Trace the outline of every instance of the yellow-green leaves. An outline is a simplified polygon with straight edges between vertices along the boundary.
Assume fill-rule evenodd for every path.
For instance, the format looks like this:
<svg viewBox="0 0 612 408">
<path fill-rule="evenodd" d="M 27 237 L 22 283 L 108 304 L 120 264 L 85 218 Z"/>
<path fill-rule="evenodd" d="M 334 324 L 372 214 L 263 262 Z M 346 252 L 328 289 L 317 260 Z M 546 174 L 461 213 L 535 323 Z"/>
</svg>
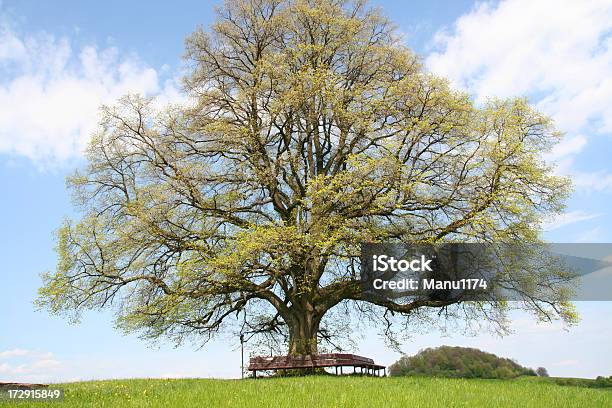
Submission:
<svg viewBox="0 0 612 408">
<path fill-rule="evenodd" d="M 541 219 L 562 209 L 570 185 L 543 162 L 541 154 L 560 139 L 549 119 L 534 110 L 524 99 L 495 99 L 478 106 L 464 93 L 452 89 L 447 80 L 425 72 L 418 58 L 401 43 L 389 20 L 360 1 L 302 0 L 229 1 L 219 10 L 218 19 L 209 32 L 199 30 L 186 40 L 191 71 L 184 81 L 190 104 L 157 110 L 151 99 L 130 94 L 102 110 L 101 123 L 87 150 L 87 165 L 67 180 L 81 211 L 77 221 L 64 224 L 58 234 L 58 269 L 45 277 L 39 304 L 57 312 L 116 305 L 124 328 L 142 330 L 152 337 L 169 334 L 179 341 L 189 332 L 208 336 L 217 331 L 228 317 L 247 312 L 269 332 L 286 331 L 286 324 L 309 320 L 318 324 L 329 309 L 345 300 L 361 300 L 357 264 L 360 242 L 538 241 Z M 501 302 L 461 308 L 502 323 L 509 304 Z M 569 321 L 575 320 L 561 284 L 545 316 L 556 313 Z M 526 306 L 538 310 L 536 277 L 510 276 L 534 300 Z M 383 306 L 398 313 L 415 310 L 393 303 Z M 317 326 L 302 331 L 316 334 Z"/>
</svg>

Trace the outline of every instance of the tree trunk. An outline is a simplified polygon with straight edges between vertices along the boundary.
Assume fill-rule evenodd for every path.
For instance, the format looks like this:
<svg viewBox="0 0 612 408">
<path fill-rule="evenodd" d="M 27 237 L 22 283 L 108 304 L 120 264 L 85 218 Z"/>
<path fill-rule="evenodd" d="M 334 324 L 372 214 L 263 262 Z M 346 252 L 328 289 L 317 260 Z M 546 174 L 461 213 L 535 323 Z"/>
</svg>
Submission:
<svg viewBox="0 0 612 408">
<path fill-rule="evenodd" d="M 306 355 L 317 354 L 317 333 L 319 328 L 320 318 L 314 315 L 314 313 L 308 311 L 304 313 L 299 313 L 289 322 L 289 355 Z"/>
</svg>

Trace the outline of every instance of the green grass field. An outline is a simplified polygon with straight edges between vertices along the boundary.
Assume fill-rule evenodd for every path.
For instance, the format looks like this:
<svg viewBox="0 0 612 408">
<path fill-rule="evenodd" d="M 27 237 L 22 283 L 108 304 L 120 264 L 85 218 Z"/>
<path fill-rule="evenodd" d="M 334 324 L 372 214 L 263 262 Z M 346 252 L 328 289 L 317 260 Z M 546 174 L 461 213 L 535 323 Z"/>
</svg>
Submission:
<svg viewBox="0 0 612 408">
<path fill-rule="evenodd" d="M 69 407 L 401 407 L 612 407 L 612 389 L 595 389 L 582 387 L 557 385 L 550 379 L 527 377 L 511 380 L 489 380 L 395 377 L 391 378 L 311 376 L 310 377 L 236 380 L 189 379 L 173 380 L 151 379 L 81 382 L 60 385 L 65 391 L 65 401 L 46 403 L 39 402 L 25 403 L 3 402 L 0 406 Z"/>
</svg>

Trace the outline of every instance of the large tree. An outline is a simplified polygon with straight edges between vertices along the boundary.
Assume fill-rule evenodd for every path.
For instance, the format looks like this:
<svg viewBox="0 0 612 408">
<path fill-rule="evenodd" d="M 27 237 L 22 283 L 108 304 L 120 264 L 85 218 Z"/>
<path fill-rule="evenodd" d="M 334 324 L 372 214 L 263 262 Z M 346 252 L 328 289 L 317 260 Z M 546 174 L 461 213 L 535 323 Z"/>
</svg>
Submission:
<svg viewBox="0 0 612 408">
<path fill-rule="evenodd" d="M 333 341 L 334 333 L 327 324 L 342 323 L 343 316 L 329 317 L 342 306 L 361 321 L 364 316 L 406 327 L 429 317 L 481 319 L 503 329 L 507 312 L 515 306 L 532 310 L 539 319 L 575 319 L 563 285 L 565 275 L 555 272 L 508 275 L 522 302 L 508 302 L 503 299 L 474 302 L 419 300 L 404 302 L 366 298 L 359 283 L 359 243 L 364 242 L 538 242 L 543 218 L 560 211 L 568 190 L 567 180 L 555 176 L 540 156 L 559 139 L 549 119 L 533 110 L 524 99 L 492 100 L 477 106 L 467 94 L 450 89 L 447 81 L 424 71 L 420 59 L 405 47 L 388 19 L 361 1 L 325 0 L 227 0 L 209 31 L 198 30 L 186 40 L 190 70 L 184 81 L 187 103 L 158 110 L 151 99 L 132 95 L 103 110 L 102 121 L 87 150 L 88 165 L 67 180 L 83 215 L 78 222 L 67 221 L 58 232 L 59 263 L 55 272 L 45 275 L 38 303 L 56 313 L 115 306 L 121 327 L 155 338 L 165 335 L 179 341 L 192 334 L 204 341 L 239 318 L 247 333 L 287 336 L 290 354 L 316 353 L 321 339 Z"/>
</svg>

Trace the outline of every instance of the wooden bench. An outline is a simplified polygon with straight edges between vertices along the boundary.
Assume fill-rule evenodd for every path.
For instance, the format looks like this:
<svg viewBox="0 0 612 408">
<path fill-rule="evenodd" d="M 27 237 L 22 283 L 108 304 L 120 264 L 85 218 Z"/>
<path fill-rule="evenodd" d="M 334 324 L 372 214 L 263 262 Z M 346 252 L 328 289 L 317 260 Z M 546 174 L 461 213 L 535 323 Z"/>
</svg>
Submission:
<svg viewBox="0 0 612 408">
<path fill-rule="evenodd" d="M 324 368 L 334 368 L 337 376 L 339 368 L 341 376 L 343 367 L 353 367 L 353 373 L 357 373 L 357 368 L 359 368 L 361 374 L 365 374 L 380 375 L 380 370 L 383 370 L 384 376 L 386 376 L 386 367 L 381 365 L 375 364 L 372 359 L 352 354 L 336 353 L 318 354 L 298 356 L 281 356 L 267 357 L 259 356 L 251 358 L 249 362 L 248 370 L 253 372 L 253 377 L 257 378 L 257 371 L 271 371 L 291 369 Z"/>
</svg>

